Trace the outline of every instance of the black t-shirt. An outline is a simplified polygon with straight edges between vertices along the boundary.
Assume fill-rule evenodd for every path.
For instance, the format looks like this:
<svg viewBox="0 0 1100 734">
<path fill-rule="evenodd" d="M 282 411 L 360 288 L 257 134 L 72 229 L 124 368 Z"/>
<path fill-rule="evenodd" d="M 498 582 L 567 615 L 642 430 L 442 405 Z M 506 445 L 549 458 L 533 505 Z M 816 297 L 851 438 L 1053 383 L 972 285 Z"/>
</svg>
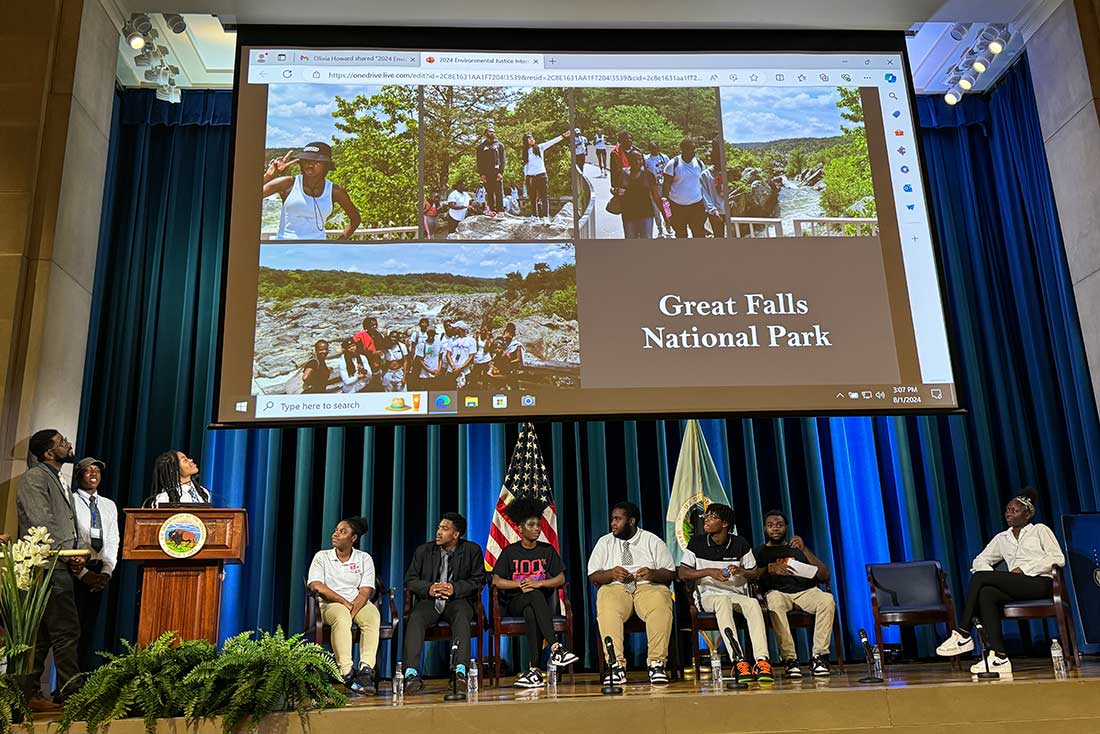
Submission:
<svg viewBox="0 0 1100 734">
<path fill-rule="evenodd" d="M 517 541 L 507 546 L 498 557 L 492 573 L 505 580 L 520 581 L 525 579 L 542 580 L 553 578 L 563 572 L 563 564 L 559 554 L 549 543 L 539 541 L 533 549 L 524 548 L 522 543 Z M 506 606 L 511 599 L 522 592 L 518 589 L 500 589 L 499 593 L 502 604 Z M 557 589 L 542 589 L 550 602 Z"/>
<path fill-rule="evenodd" d="M 738 535 L 729 535 L 726 541 L 720 544 L 714 543 L 708 534 L 703 533 L 693 536 L 681 558 L 681 564 L 698 570 L 707 569 L 724 569 L 731 565 L 738 566 L 747 572 L 755 569 L 757 565 L 751 545 L 748 541 Z M 745 594 L 750 593 L 743 577 L 733 577 L 726 581 L 721 582 L 708 578 L 699 579 L 698 583 L 700 593 L 709 593 L 714 590 Z"/>
<path fill-rule="evenodd" d="M 635 220 L 649 218 L 654 216 L 654 205 L 651 195 L 651 188 L 656 189 L 656 177 L 647 169 L 643 168 L 639 176 L 625 176 L 625 186 L 626 192 L 623 196 L 622 209 L 622 218 L 629 220 Z"/>
<path fill-rule="evenodd" d="M 818 582 L 816 578 L 810 579 L 794 576 L 778 576 L 765 573 L 759 580 L 759 584 L 762 590 L 773 590 L 792 594 L 818 587 Z M 754 551 L 758 564 L 765 569 L 770 563 L 785 558 L 792 558 L 804 563 L 809 563 L 807 556 L 801 550 L 795 549 L 789 545 L 782 545 L 776 546 L 765 544 L 760 546 Z"/>
<path fill-rule="evenodd" d="M 307 361 L 303 368 L 303 372 L 307 370 L 311 370 L 309 377 L 304 381 L 303 390 L 306 393 L 324 393 L 330 376 L 331 370 L 326 363 L 314 357 Z"/>
</svg>

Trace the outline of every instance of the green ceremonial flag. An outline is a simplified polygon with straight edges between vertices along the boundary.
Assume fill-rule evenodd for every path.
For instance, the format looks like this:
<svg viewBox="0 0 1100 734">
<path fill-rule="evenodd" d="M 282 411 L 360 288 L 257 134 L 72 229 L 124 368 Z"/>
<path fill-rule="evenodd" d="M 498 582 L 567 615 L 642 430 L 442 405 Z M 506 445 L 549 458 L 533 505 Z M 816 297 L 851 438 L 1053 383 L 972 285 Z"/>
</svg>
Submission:
<svg viewBox="0 0 1100 734">
<path fill-rule="evenodd" d="M 665 528 L 666 542 L 677 566 L 694 533 L 702 531 L 702 516 L 707 506 L 712 503 L 730 504 L 708 447 L 697 420 L 691 419 L 687 423 L 671 489 L 671 497 L 666 517 Z"/>
</svg>

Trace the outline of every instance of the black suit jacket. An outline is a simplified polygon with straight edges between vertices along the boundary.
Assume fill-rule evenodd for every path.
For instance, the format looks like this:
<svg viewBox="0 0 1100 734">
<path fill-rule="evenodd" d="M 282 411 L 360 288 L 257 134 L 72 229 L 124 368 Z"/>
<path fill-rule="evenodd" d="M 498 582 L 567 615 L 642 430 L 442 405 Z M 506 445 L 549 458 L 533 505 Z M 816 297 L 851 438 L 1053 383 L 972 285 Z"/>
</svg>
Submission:
<svg viewBox="0 0 1100 734">
<path fill-rule="evenodd" d="M 479 175 L 486 176 L 490 183 L 495 181 L 496 174 L 504 174 L 506 154 L 504 146 L 499 140 L 491 144 L 487 139 L 483 139 L 477 146 L 476 155 L 476 162 Z"/>
<path fill-rule="evenodd" d="M 451 582 L 454 588 L 453 599 L 471 599 L 481 593 L 486 580 L 482 550 L 479 545 L 471 541 L 460 540 L 453 554 L 450 570 Z M 418 599 L 428 598 L 428 590 L 432 584 L 437 582 L 442 558 L 440 547 L 434 541 L 419 546 L 414 552 L 413 557 L 405 577 L 405 587 Z"/>
</svg>

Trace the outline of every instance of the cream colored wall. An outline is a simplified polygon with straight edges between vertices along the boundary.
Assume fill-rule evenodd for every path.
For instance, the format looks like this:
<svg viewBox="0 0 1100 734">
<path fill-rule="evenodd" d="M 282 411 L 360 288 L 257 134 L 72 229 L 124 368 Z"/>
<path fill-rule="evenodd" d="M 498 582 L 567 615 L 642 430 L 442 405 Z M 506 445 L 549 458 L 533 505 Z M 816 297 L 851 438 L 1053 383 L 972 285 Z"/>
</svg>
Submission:
<svg viewBox="0 0 1100 734">
<path fill-rule="evenodd" d="M 0 510 L 5 531 L 15 529 L 14 488 L 25 466 L 27 436 L 41 427 L 55 427 L 80 446 L 76 431 L 82 384 L 114 88 L 118 33 L 98 0 L 9 0 L 0 4 L 0 140 L 0 218 L 7 225 L 0 228 Z"/>
<path fill-rule="evenodd" d="M 1097 0 L 1065 0 L 1028 41 L 1027 47 L 1046 152 L 1089 365 L 1094 396 L 1100 396 L 1100 114 L 1100 29 Z"/>
</svg>

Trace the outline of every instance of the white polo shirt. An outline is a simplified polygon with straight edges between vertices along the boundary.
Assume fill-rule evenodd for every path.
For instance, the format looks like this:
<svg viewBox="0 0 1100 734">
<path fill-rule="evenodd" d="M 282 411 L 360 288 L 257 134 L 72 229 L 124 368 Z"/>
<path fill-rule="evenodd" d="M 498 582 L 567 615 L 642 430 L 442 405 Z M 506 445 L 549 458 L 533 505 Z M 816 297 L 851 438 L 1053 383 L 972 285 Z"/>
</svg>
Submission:
<svg viewBox="0 0 1100 734">
<path fill-rule="evenodd" d="M 588 574 L 610 570 L 620 565 L 632 574 L 644 567 L 652 569 L 675 570 L 675 564 L 665 542 L 653 533 L 639 528 L 630 540 L 622 540 L 609 533 L 601 537 L 597 542 L 588 561 Z M 624 546 L 629 545 L 632 561 L 629 565 L 623 562 Z M 650 582 L 638 579 L 637 584 L 645 584 Z M 620 584 L 623 582 L 613 581 L 611 583 Z"/>
<path fill-rule="evenodd" d="M 336 593 L 350 602 L 354 602 L 361 588 L 373 588 L 375 584 L 375 569 L 372 557 L 364 551 L 354 548 L 347 562 L 341 562 L 337 556 L 335 548 L 317 552 L 312 560 L 307 578 L 307 585 L 319 581 Z"/>
</svg>

